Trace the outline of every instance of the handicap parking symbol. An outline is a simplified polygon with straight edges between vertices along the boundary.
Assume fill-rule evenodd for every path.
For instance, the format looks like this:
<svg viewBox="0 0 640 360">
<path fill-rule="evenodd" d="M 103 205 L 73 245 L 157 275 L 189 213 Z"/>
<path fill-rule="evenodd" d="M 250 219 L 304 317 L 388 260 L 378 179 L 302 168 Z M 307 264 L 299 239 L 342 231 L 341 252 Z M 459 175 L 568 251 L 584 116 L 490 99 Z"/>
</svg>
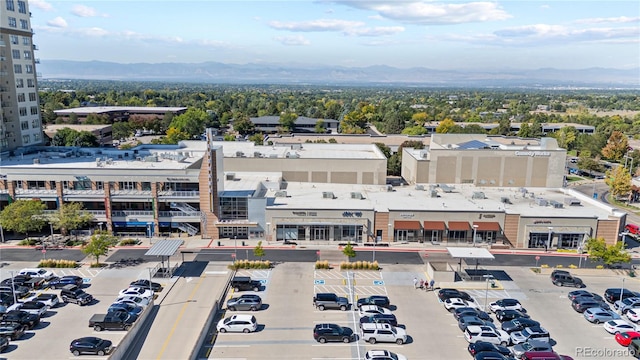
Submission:
<svg viewBox="0 0 640 360">
<path fill-rule="evenodd" d="M 315 280 L 314 281 L 314 285 L 323 285 L 325 284 L 325 280 L 323 279 L 317 279 Z"/>
<path fill-rule="evenodd" d="M 374 280 L 373 283 L 373 285 L 377 285 L 379 286 L 384 285 L 384 281 L 382 280 Z"/>
<path fill-rule="evenodd" d="M 265 279 L 261 279 L 263 280 L 260 280 L 261 285 L 266 285 L 267 284 L 267 280 Z"/>
<path fill-rule="evenodd" d="M 91 278 L 83 278 L 82 281 L 83 279 L 83 284 L 87 284 L 91 282 Z"/>
</svg>

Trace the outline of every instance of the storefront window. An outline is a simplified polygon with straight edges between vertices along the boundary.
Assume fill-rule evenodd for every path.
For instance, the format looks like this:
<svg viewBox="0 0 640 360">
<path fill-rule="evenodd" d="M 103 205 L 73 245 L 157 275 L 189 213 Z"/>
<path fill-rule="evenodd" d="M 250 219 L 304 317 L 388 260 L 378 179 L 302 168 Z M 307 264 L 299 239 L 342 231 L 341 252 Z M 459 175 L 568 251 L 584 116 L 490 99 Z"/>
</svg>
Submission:
<svg viewBox="0 0 640 360">
<path fill-rule="evenodd" d="M 529 234 L 529 242 L 528 247 L 531 248 L 544 248 L 546 244 L 547 245 L 549 237 L 549 233 L 533 233 L 533 232 Z"/>
<path fill-rule="evenodd" d="M 573 249 L 574 249 L 578 248 L 580 241 L 584 236 L 584 234 L 558 234 L 558 248 Z"/>
<path fill-rule="evenodd" d="M 448 242 L 464 242 L 468 241 L 467 238 L 467 231 L 449 231 L 448 236 Z"/>
<path fill-rule="evenodd" d="M 276 233 L 276 240 L 281 241 L 286 240 L 288 241 L 303 240 L 305 239 L 304 232 L 304 227 L 300 227 L 302 231 L 301 237 L 300 234 L 300 230 L 298 226 L 294 225 L 277 225 Z"/>
<path fill-rule="evenodd" d="M 248 199 L 245 197 L 224 197 L 220 199 L 220 218 L 224 220 L 237 219 L 248 219 Z"/>
<path fill-rule="evenodd" d="M 425 230 L 424 233 L 424 238 L 423 240 L 427 242 L 440 242 L 442 239 L 442 232 L 438 230 Z"/>
</svg>

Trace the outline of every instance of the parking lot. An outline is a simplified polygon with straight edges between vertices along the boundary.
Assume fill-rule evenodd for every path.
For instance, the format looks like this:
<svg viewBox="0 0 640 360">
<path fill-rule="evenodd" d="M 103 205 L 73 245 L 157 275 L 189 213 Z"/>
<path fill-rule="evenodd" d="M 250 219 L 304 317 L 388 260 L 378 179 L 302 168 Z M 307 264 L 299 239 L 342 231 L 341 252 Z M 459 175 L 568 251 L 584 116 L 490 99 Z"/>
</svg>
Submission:
<svg viewBox="0 0 640 360">
<path fill-rule="evenodd" d="M 89 305 L 83 306 L 62 303 L 48 311 L 35 328 L 26 332 L 19 340 L 11 341 L 10 346 L 4 353 L 0 354 L 0 359 L 32 359 L 45 357 L 55 359 L 75 358 L 69 351 L 69 344 L 72 339 L 88 336 L 95 336 L 110 340 L 117 345 L 126 332 L 122 331 L 107 331 L 97 332 L 88 326 L 89 319 L 96 313 L 106 313 L 107 309 L 116 298 L 120 289 L 125 288 L 135 279 L 148 277 L 148 270 L 143 266 L 124 269 L 53 269 L 57 276 L 73 275 L 82 276 L 85 280 L 84 290 L 95 298 Z M 33 265 L 19 262 L 0 268 L 0 278 L 4 279 L 11 277 L 11 271 L 17 273 L 21 268 Z M 37 292 L 60 294 L 60 290 L 46 289 Z M 84 359 L 98 359 L 103 357 L 84 355 Z"/>
<path fill-rule="evenodd" d="M 466 349 L 468 344 L 452 315 L 446 311 L 437 298 L 437 292 L 415 290 L 412 281 L 414 277 L 424 278 L 424 267 L 416 265 L 386 265 L 381 272 L 362 271 L 314 270 L 311 263 L 286 263 L 277 266 L 266 275 L 252 274 L 250 270 L 243 273 L 266 281 L 266 289 L 259 293 L 265 305 L 262 310 L 254 313 L 260 325 L 256 334 L 218 334 L 209 355 L 210 359 L 362 359 L 368 349 L 385 349 L 405 355 L 410 359 L 471 359 Z M 591 324 L 571 308 L 567 294 L 576 288 L 554 287 L 547 275 L 533 273 L 528 267 L 502 268 L 511 280 L 501 281 L 501 289 L 467 290 L 483 306 L 486 295 L 489 302 L 508 297 L 519 299 L 531 316 L 550 332 L 555 351 L 578 359 L 611 359 L 630 358 L 612 336 L 604 330 L 602 325 Z M 317 344 L 312 335 L 314 325 L 327 322 L 349 327 L 357 331 L 359 318 L 357 311 L 317 310 L 311 305 L 315 292 L 333 292 L 354 302 L 360 297 L 376 294 L 389 296 L 400 325 L 406 329 L 409 339 L 407 344 L 371 344 L 359 341 L 348 344 L 340 343 Z M 587 290 L 602 294 L 607 287 L 621 286 L 621 279 L 606 275 L 582 277 Z M 638 289 L 637 280 L 627 281 L 627 287 Z M 226 316 L 236 313 L 226 312 Z"/>
</svg>

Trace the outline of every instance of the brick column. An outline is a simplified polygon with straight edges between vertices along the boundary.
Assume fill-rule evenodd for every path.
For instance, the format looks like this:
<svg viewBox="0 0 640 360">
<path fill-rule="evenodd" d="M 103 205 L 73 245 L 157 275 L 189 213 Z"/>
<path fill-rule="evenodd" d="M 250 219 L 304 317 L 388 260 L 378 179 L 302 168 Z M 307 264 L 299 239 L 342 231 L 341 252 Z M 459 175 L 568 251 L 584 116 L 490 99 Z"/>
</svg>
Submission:
<svg viewBox="0 0 640 360">
<path fill-rule="evenodd" d="M 159 208 L 158 195 L 158 187 L 156 182 L 152 182 L 151 185 L 151 190 L 152 206 L 153 210 L 154 226 L 154 234 L 159 234 L 160 231 L 159 226 L 159 213 L 158 206 Z M 140 185 L 141 187 L 141 182 Z"/>
<path fill-rule="evenodd" d="M 106 228 L 108 232 L 113 232 L 113 223 L 112 219 L 110 191 L 111 191 L 111 182 L 107 181 L 105 182 L 104 183 L 104 196 L 105 206 L 106 224 Z"/>
</svg>

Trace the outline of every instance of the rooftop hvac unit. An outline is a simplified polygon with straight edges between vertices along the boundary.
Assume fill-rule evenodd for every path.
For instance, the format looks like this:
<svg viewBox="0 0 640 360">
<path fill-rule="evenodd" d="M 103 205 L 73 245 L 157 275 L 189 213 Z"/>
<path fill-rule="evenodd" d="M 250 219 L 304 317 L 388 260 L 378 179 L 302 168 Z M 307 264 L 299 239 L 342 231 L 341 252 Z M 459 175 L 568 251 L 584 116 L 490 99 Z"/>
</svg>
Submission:
<svg viewBox="0 0 640 360">
<path fill-rule="evenodd" d="M 473 192 L 472 197 L 472 199 L 486 199 L 484 192 Z"/>
<path fill-rule="evenodd" d="M 361 200 L 365 198 L 364 197 L 361 192 L 351 192 L 350 195 L 351 199 L 357 199 Z"/>
<path fill-rule="evenodd" d="M 415 190 L 423 191 L 425 190 L 424 185 L 416 185 L 415 188 Z"/>
<path fill-rule="evenodd" d="M 271 154 L 270 153 L 269 158 L 276 158 L 279 156 L 276 154 Z"/>
<path fill-rule="evenodd" d="M 101 158 L 96 158 L 96 164 L 97 164 L 101 162 Z"/>
<path fill-rule="evenodd" d="M 323 192 L 322 195 L 323 198 L 326 199 L 334 199 L 336 198 L 333 192 Z"/>
<path fill-rule="evenodd" d="M 151 156 L 146 156 L 144 159 L 145 162 L 158 162 L 158 158 L 157 155 L 149 155 Z"/>
<path fill-rule="evenodd" d="M 33 160 L 33 164 L 38 165 L 36 164 L 40 164 L 40 159 L 38 158 L 34 158 Z"/>
<path fill-rule="evenodd" d="M 106 163 L 110 165 L 111 164 L 113 163 L 113 159 L 112 158 L 108 158 L 106 161 Z"/>
<path fill-rule="evenodd" d="M 235 173 L 227 173 L 225 179 L 228 180 L 235 180 Z"/>
<path fill-rule="evenodd" d="M 394 190 L 392 185 L 386 185 L 386 191 L 389 192 L 393 192 Z"/>
<path fill-rule="evenodd" d="M 438 188 L 439 186 L 443 191 L 443 192 L 447 193 L 451 193 L 454 189 L 454 187 L 446 184 L 438 184 Z"/>
<path fill-rule="evenodd" d="M 275 197 L 287 197 L 287 191 L 276 191 L 275 193 Z"/>
<path fill-rule="evenodd" d="M 236 157 L 244 157 L 244 153 L 241 151 L 236 151 L 236 154 L 235 152 Z"/>
<path fill-rule="evenodd" d="M 564 204 L 570 206 L 580 206 L 581 204 L 580 200 L 579 200 L 576 198 L 565 198 L 564 200 Z"/>
<path fill-rule="evenodd" d="M 424 159 L 428 157 L 428 151 L 426 150 L 421 150 L 419 154 L 420 156 L 420 158 Z"/>
<path fill-rule="evenodd" d="M 510 197 L 501 197 L 501 203 L 507 204 L 511 204 L 511 202 L 509 198 Z"/>
<path fill-rule="evenodd" d="M 550 200 L 552 201 L 549 201 L 549 204 L 555 208 L 563 208 L 563 204 L 560 202 L 554 200 Z"/>
<path fill-rule="evenodd" d="M 254 157 L 257 158 L 262 158 L 263 156 L 264 155 L 260 152 L 254 152 Z"/>
<path fill-rule="evenodd" d="M 536 198 L 535 201 L 538 206 L 546 206 L 548 205 L 548 201 L 546 199 L 542 198 Z"/>
<path fill-rule="evenodd" d="M 430 197 L 432 198 L 436 198 L 438 197 L 438 193 L 437 190 L 430 190 Z"/>
</svg>

